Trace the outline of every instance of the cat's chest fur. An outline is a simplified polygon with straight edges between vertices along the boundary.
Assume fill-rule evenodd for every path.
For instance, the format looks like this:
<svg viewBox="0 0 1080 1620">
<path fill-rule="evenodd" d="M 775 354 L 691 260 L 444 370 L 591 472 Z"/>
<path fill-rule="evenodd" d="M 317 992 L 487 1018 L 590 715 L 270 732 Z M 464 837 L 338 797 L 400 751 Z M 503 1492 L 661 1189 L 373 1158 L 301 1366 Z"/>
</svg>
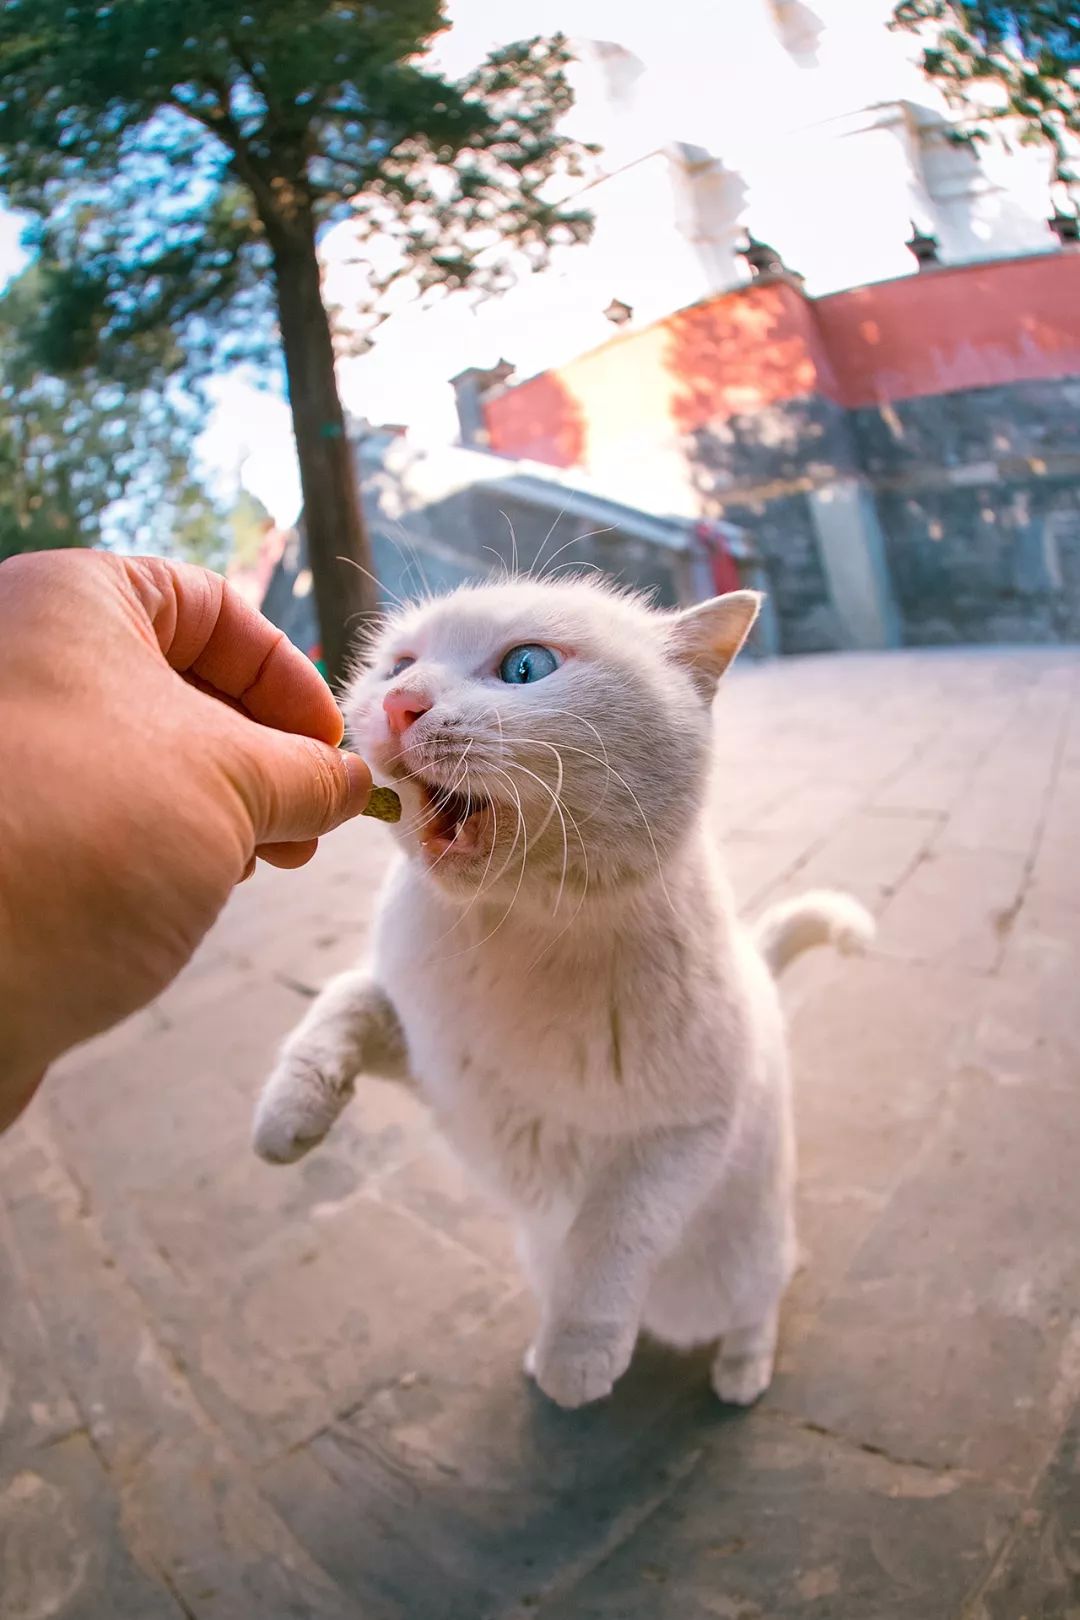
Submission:
<svg viewBox="0 0 1080 1620">
<path fill-rule="evenodd" d="M 558 939 L 545 951 L 545 937 L 510 917 L 493 931 L 491 921 L 457 927 L 419 877 L 403 865 L 390 879 L 376 932 L 375 970 L 403 1025 L 414 1075 L 446 1133 L 462 1156 L 496 1189 L 531 1204 L 572 1188 L 610 1139 L 664 1126 L 715 1117 L 729 1105 L 723 1047 L 737 1063 L 748 1038 L 742 998 L 719 989 L 714 944 L 664 918 L 658 926 L 592 932 L 587 938 Z"/>
</svg>

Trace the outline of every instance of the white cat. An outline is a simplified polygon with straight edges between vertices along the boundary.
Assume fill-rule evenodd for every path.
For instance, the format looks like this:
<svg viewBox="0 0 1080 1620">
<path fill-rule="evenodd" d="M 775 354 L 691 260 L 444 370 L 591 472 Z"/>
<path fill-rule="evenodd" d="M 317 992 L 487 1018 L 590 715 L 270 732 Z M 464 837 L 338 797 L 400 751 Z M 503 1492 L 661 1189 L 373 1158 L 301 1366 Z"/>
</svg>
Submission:
<svg viewBox="0 0 1080 1620">
<path fill-rule="evenodd" d="M 873 921 L 852 898 L 820 893 L 769 911 L 752 937 L 738 922 L 707 817 L 713 693 L 758 613 L 758 596 L 739 591 L 679 614 L 652 610 L 640 598 L 579 580 L 524 580 L 471 588 L 403 609 L 385 628 L 345 704 L 353 744 L 402 798 L 401 857 L 385 882 L 370 964 L 331 981 L 289 1039 L 256 1107 L 255 1149 L 272 1162 L 291 1162 L 323 1138 L 364 1072 L 416 1083 L 457 1153 L 516 1220 L 522 1261 L 539 1301 L 540 1325 L 525 1365 L 551 1399 L 568 1408 L 606 1396 L 628 1365 L 641 1328 L 678 1347 L 719 1341 L 711 1379 L 722 1400 L 752 1403 L 771 1381 L 780 1301 L 795 1264 L 793 1131 L 784 1030 L 772 974 L 802 948 L 828 940 L 850 948 L 871 937 Z"/>
</svg>

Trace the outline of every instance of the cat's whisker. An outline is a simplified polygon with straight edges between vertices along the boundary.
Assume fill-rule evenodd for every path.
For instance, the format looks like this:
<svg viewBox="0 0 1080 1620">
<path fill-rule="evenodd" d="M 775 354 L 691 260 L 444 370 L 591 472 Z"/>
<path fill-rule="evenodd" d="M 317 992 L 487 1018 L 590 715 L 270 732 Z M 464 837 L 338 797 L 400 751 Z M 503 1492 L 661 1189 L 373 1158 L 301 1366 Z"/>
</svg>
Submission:
<svg viewBox="0 0 1080 1620">
<path fill-rule="evenodd" d="M 448 957 L 442 959 L 448 962 L 480 948 L 487 943 L 504 924 L 512 911 L 519 896 L 527 862 L 528 846 L 527 828 L 520 797 L 512 782 L 507 778 L 508 785 L 513 793 L 516 801 L 519 820 L 518 831 L 515 835 L 509 858 L 494 880 L 498 881 L 509 862 L 516 847 L 519 834 L 522 838 L 523 846 L 521 866 L 516 887 L 508 905 L 493 928 L 481 939 Z"/>
<path fill-rule="evenodd" d="M 347 630 L 358 620 L 371 622 L 363 626 L 357 637 L 361 647 L 346 649 L 346 675 L 342 685 L 364 670 L 362 643 L 366 639 L 373 644 L 383 632 L 387 619 L 386 609 L 379 608 L 373 609 L 359 609 L 347 615 L 343 623 L 343 628 Z"/>
<path fill-rule="evenodd" d="M 538 833 L 534 835 L 534 845 L 549 825 L 554 813 L 558 813 L 562 829 L 563 847 L 562 867 L 559 887 L 552 915 L 557 915 L 564 891 L 568 862 L 568 845 L 566 819 L 563 806 L 559 797 L 558 788 L 553 790 L 539 775 L 519 763 L 513 763 L 508 769 L 522 771 L 540 785 L 552 797 L 552 809 L 548 814 Z M 558 787 L 562 785 L 562 763 L 559 759 L 560 777 Z"/>
<path fill-rule="evenodd" d="M 432 807 L 437 813 L 449 805 L 457 793 L 458 788 L 468 773 L 467 757 L 475 739 L 470 738 L 459 760 L 459 771 L 454 780 L 448 788 L 439 790 L 429 806 L 425 807 L 417 821 L 416 826 L 409 830 L 418 830 L 429 818 Z M 446 850 L 432 863 L 432 871 L 446 856 L 453 845 L 448 845 Z"/>
<path fill-rule="evenodd" d="M 462 912 L 448 930 L 434 942 L 436 946 L 458 929 L 471 912 L 486 890 L 498 839 L 498 818 L 495 800 L 491 799 L 490 805 L 492 820 L 492 839 L 486 864 L 476 891 Z M 512 859 L 525 820 L 520 798 L 516 793 L 513 784 L 502 769 L 494 761 L 484 760 L 483 765 L 507 782 L 515 796 L 518 816 L 518 826 L 507 857 L 493 881 L 497 884 Z M 494 717 L 499 728 L 501 742 L 503 734 L 502 718 L 496 706 L 490 705 L 488 710 Z"/>
<path fill-rule="evenodd" d="M 418 772 L 408 773 L 412 780 L 419 781 L 426 790 L 429 796 L 428 800 L 412 820 L 406 823 L 400 824 L 400 832 L 411 834 L 420 830 L 431 817 L 433 811 L 436 815 L 449 805 L 454 796 L 454 787 L 439 787 L 433 794 L 425 780 Z"/>
<path fill-rule="evenodd" d="M 596 738 L 606 763 L 608 759 L 607 748 L 602 735 L 595 725 L 577 712 L 564 707 L 549 707 L 532 710 L 530 716 L 534 718 L 546 716 L 554 717 L 563 716 L 574 720 L 581 724 L 591 731 Z"/>
<path fill-rule="evenodd" d="M 651 826 L 637 795 L 625 778 L 608 763 L 606 769 L 623 787 L 634 804 L 650 843 L 656 866 L 660 886 L 669 907 L 673 913 L 677 913 L 665 880 L 659 852 Z M 598 758 L 596 763 L 602 763 Z"/>
<path fill-rule="evenodd" d="M 465 763 L 464 770 L 449 787 L 441 787 L 436 790 L 430 804 L 425 806 L 413 820 L 399 824 L 399 833 L 410 833 L 419 829 L 429 817 L 432 806 L 437 810 L 444 808 L 453 797 L 468 768 Z M 407 770 L 404 774 L 404 780 L 419 782 L 431 791 L 425 778 L 419 770 Z M 406 748 L 391 756 L 385 763 L 386 768 L 400 762 L 410 751 Z M 469 738 L 463 753 L 458 758 L 457 765 L 461 766 L 465 761 L 476 740 L 474 736 Z"/>
<path fill-rule="evenodd" d="M 600 566 L 583 559 L 569 561 L 553 569 L 549 568 L 545 571 L 544 578 L 550 580 L 556 577 L 564 571 L 570 569 L 579 569 L 592 571 L 602 576 L 607 576 L 607 570 Z"/>
<path fill-rule="evenodd" d="M 457 793 L 458 788 L 468 775 L 468 764 L 465 757 L 473 746 L 473 740 L 471 736 L 461 754 L 460 771 L 449 786 L 442 789 L 442 793 L 432 800 L 436 813 L 445 808 Z M 443 852 L 434 859 L 431 864 L 431 870 L 434 871 L 441 860 L 445 860 L 453 848 L 453 844 L 447 844 Z M 417 826 L 422 826 L 429 816 L 422 814 Z M 442 805 L 438 800 L 442 796 Z"/>
<path fill-rule="evenodd" d="M 488 888 L 488 878 L 497 843 L 498 825 L 496 806 L 493 799 L 491 805 L 493 832 L 491 846 L 480 884 L 467 905 L 447 930 L 434 941 L 432 949 L 449 937 L 461 926 Z M 524 814 L 520 798 L 513 783 L 506 774 L 495 765 L 490 768 L 504 779 L 515 799 L 518 818 L 518 825 L 506 859 L 492 881 L 492 886 L 497 883 L 508 868 L 525 824 Z M 477 946 L 469 946 L 466 950 L 472 950 Z M 505 913 L 498 926 L 505 920 Z M 527 848 L 523 855 L 523 863 L 527 852 Z"/>
<path fill-rule="evenodd" d="M 584 878 L 581 896 L 575 910 L 562 929 L 544 948 L 530 964 L 526 972 L 530 973 L 535 969 L 546 954 L 553 949 L 570 930 L 585 905 L 588 895 L 590 874 L 586 846 L 576 821 L 571 814 L 570 818 L 581 848 L 584 867 Z"/>
<path fill-rule="evenodd" d="M 415 543 L 410 537 L 403 523 L 398 519 L 396 525 L 404 542 L 409 548 L 412 554 L 411 560 L 407 559 L 401 545 L 392 533 L 388 530 L 381 531 L 394 547 L 406 567 L 401 582 L 404 587 L 409 574 L 415 570 L 423 590 L 413 600 L 431 599 L 432 591 L 421 561 L 419 551 Z"/>
<path fill-rule="evenodd" d="M 512 912 L 520 894 L 527 864 L 529 844 L 527 822 L 520 794 L 507 774 L 503 772 L 508 786 L 513 793 L 518 813 L 518 828 L 511 850 L 511 857 L 520 832 L 522 843 L 521 863 L 516 886 L 508 906 L 493 930 L 478 945 L 486 943 L 503 925 Z M 505 866 L 500 871 L 495 881 L 501 876 Z"/>
<path fill-rule="evenodd" d="M 546 547 L 569 508 L 569 502 L 566 502 L 561 508 L 546 534 L 525 577 L 529 578 L 535 577 Z"/>
<path fill-rule="evenodd" d="M 533 771 L 516 760 L 510 760 L 507 770 L 519 770 L 533 778 L 550 796 L 554 793 L 550 785 Z M 541 825 L 534 834 L 534 843 L 546 832 L 555 812 L 554 806 L 547 814 Z M 562 783 L 562 768 L 560 759 L 558 766 L 559 770 L 559 782 L 553 796 L 558 804 L 558 793 L 561 789 Z"/>
<path fill-rule="evenodd" d="M 469 902 L 448 929 L 434 941 L 433 948 L 449 937 L 462 925 L 481 897 L 485 887 L 497 844 L 498 836 L 498 817 L 495 803 L 493 800 L 490 805 L 492 818 L 492 839 L 486 864 L 480 883 Z"/>
<path fill-rule="evenodd" d="M 607 761 L 596 761 L 596 757 L 588 751 L 564 742 L 561 746 L 561 751 L 580 754 L 589 759 L 602 764 L 608 775 L 604 780 L 603 791 L 598 802 L 584 819 L 588 821 L 594 819 L 600 812 L 606 802 L 610 785 L 609 778 L 613 773 Z M 559 758 L 560 770 L 562 765 L 560 749 L 545 739 L 518 734 L 511 738 L 511 742 L 525 744 L 543 748 L 555 753 Z"/>
<path fill-rule="evenodd" d="M 339 554 L 335 560 L 353 567 L 371 581 L 377 588 L 386 592 L 398 605 L 404 612 L 408 605 L 404 599 L 381 581 L 370 571 L 354 559 Z"/>
<path fill-rule="evenodd" d="M 525 852 L 527 855 L 527 824 L 520 796 L 512 780 L 503 768 L 493 766 L 491 770 L 505 782 L 514 800 L 518 818 L 518 825 L 506 859 L 491 881 L 490 888 L 497 884 L 509 867 L 517 846 L 518 838 L 524 834 L 526 838 Z"/>
<path fill-rule="evenodd" d="M 660 856 L 650 824 L 637 795 L 625 778 L 610 763 L 607 759 L 602 759 L 586 750 L 565 744 L 562 746 L 569 751 L 578 753 L 600 765 L 622 786 L 634 804 L 648 838 L 656 864 L 659 883 L 669 906 L 674 911 L 674 906 L 664 878 Z M 540 739 L 530 739 L 520 738 L 514 740 L 531 741 L 554 749 L 554 744 L 545 743 Z"/>
<path fill-rule="evenodd" d="M 556 549 L 548 560 L 545 570 L 537 576 L 541 580 L 549 578 L 552 566 L 557 558 L 574 545 L 581 543 L 585 540 L 616 531 L 614 525 L 610 525 L 574 537 Z"/>
<path fill-rule="evenodd" d="M 515 578 L 519 572 L 518 543 L 513 523 L 508 514 L 500 509 L 500 514 L 507 523 L 511 539 L 512 553 L 512 574 Z"/>
<path fill-rule="evenodd" d="M 435 946 L 457 929 L 489 886 L 488 878 L 497 843 L 498 823 L 495 803 L 493 799 L 490 804 L 493 820 L 493 836 L 488 858 L 480 884 L 468 905 L 447 931 L 436 939 Z M 526 823 L 520 797 L 513 782 L 502 769 L 488 761 L 488 768 L 505 781 L 514 799 L 518 818 L 518 825 L 506 859 L 491 881 L 491 887 L 498 882 L 512 861 L 519 837 L 526 832 Z M 527 854 L 527 835 L 525 853 Z"/>
<path fill-rule="evenodd" d="M 484 545 L 482 550 L 494 557 L 498 577 L 501 573 L 501 582 L 508 583 L 512 577 L 505 559 L 492 545 Z"/>
<path fill-rule="evenodd" d="M 562 716 L 573 720 L 584 726 L 595 736 L 602 754 L 605 768 L 610 769 L 608 750 L 602 734 L 596 726 L 582 715 L 565 707 L 548 707 L 543 709 L 533 710 L 530 717 L 534 719 L 548 717 L 552 718 Z M 522 736 L 511 741 L 529 742 L 551 749 L 554 745 L 540 738 L 526 738 Z M 587 819 L 591 819 L 597 815 L 606 800 L 608 788 L 605 781 L 604 795 Z M 587 752 L 567 743 L 562 743 L 563 751 L 580 752 L 591 758 Z"/>
</svg>

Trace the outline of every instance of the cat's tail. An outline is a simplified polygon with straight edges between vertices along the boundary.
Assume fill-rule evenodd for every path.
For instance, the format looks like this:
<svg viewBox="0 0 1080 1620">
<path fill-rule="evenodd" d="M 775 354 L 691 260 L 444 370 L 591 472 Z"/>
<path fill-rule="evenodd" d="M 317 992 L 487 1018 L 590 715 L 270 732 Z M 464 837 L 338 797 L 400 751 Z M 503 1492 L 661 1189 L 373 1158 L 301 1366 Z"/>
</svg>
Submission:
<svg viewBox="0 0 1080 1620">
<path fill-rule="evenodd" d="M 829 890 L 811 891 L 793 900 L 780 902 L 768 908 L 752 928 L 754 941 L 774 976 L 778 977 L 789 963 L 803 951 L 822 944 L 831 944 L 847 955 L 859 953 L 870 943 L 876 932 L 875 920 L 862 904 L 846 893 Z"/>
</svg>

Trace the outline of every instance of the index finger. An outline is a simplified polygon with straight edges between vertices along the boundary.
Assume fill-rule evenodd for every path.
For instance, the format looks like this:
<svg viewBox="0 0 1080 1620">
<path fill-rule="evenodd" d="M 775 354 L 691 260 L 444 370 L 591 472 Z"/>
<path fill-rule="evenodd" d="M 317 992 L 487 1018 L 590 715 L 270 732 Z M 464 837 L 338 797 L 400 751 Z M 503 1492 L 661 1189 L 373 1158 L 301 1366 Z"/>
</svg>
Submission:
<svg viewBox="0 0 1080 1620">
<path fill-rule="evenodd" d="M 162 653 L 177 672 L 194 675 L 220 694 L 235 701 L 255 720 L 283 731 L 312 736 L 335 746 L 341 740 L 344 724 L 332 694 L 316 668 L 282 632 L 247 604 L 221 576 L 190 564 L 177 564 L 154 558 L 125 559 L 129 576 L 148 612 Z"/>
</svg>

